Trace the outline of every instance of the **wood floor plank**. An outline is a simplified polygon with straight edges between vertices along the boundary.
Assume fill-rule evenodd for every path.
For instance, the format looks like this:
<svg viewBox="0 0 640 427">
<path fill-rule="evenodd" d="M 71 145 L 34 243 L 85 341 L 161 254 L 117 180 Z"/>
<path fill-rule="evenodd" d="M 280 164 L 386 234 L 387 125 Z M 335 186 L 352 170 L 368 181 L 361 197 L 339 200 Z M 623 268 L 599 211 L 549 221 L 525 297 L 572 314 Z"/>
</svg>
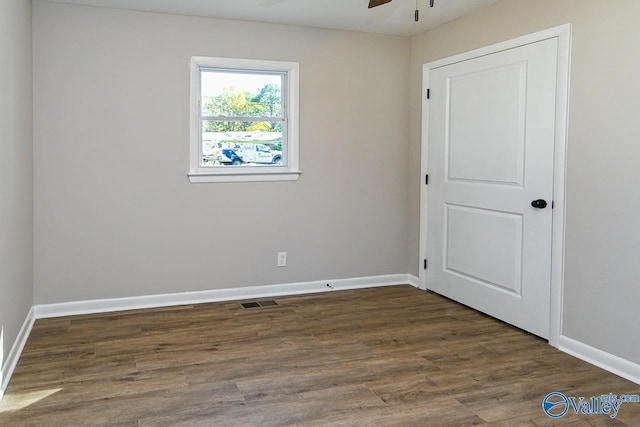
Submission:
<svg viewBox="0 0 640 427">
<path fill-rule="evenodd" d="M 239 301 L 37 320 L 0 407 L 0 426 L 96 425 L 101 426 L 361 426 L 408 425 L 461 426 L 465 425 L 518 426 L 568 425 L 640 426 L 640 403 L 623 404 L 618 416 L 569 414 L 555 421 L 542 412 L 542 401 L 548 392 L 558 391 L 570 396 L 596 396 L 609 393 L 640 394 L 639 386 L 551 348 L 544 340 L 437 295 L 407 286 L 389 287 L 277 298 L 275 306 L 243 308 Z"/>
</svg>

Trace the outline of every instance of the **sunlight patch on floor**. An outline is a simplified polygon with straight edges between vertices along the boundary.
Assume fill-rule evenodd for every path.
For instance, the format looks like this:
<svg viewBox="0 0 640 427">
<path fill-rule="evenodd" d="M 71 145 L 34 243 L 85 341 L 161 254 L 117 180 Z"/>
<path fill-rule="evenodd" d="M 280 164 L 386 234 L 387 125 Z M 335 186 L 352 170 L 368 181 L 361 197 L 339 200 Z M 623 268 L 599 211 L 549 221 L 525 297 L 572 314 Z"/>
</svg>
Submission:
<svg viewBox="0 0 640 427">
<path fill-rule="evenodd" d="M 58 388 L 54 389 L 40 390 L 21 393 L 7 393 L 0 404 L 0 413 L 21 410 L 54 394 L 62 390 L 62 388 Z"/>
</svg>

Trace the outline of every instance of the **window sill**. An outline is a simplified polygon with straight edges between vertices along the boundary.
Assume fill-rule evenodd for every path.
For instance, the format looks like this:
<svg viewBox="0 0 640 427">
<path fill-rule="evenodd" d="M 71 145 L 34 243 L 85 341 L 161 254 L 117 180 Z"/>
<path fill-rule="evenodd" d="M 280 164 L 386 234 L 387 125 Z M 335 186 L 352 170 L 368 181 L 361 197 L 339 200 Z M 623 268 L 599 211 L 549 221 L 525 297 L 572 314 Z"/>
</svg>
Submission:
<svg viewBox="0 0 640 427">
<path fill-rule="evenodd" d="M 191 183 L 207 183 L 230 182 L 258 182 L 281 181 L 293 181 L 297 180 L 302 172 L 300 171 L 250 171 L 235 171 L 231 172 L 192 172 L 188 173 L 188 178 Z"/>
</svg>

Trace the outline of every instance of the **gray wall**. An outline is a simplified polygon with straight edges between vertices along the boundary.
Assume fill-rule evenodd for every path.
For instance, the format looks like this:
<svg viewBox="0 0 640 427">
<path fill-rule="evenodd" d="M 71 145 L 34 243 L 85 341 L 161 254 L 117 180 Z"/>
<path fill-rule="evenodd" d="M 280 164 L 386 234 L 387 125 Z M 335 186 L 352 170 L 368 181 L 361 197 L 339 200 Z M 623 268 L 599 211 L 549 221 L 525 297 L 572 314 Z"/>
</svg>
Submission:
<svg viewBox="0 0 640 427">
<path fill-rule="evenodd" d="M 633 0 L 600 1 L 596 0 L 506 0 L 475 15 L 463 18 L 412 38 L 411 87 L 410 169 L 411 179 L 409 235 L 409 271 L 417 275 L 420 169 L 420 109 L 421 68 L 424 63 L 568 22 L 573 23 L 573 42 L 566 197 L 567 201 L 566 249 L 563 335 L 640 364 L 640 323 L 637 318 L 640 304 L 640 275 L 637 270 L 640 257 L 640 190 L 637 173 L 640 160 L 640 123 L 638 119 L 640 90 L 638 43 L 640 39 L 640 2 Z"/>
<path fill-rule="evenodd" d="M 34 6 L 35 222 L 35 299 L 37 304 L 376 275 L 406 273 L 408 198 L 408 112 L 410 43 L 407 38 L 288 26 L 228 21 L 35 2 Z M 188 184 L 188 133 L 189 59 L 193 55 L 300 61 L 300 165 L 303 173 L 298 182 Z M 288 251 L 288 268 L 276 268 L 276 252 Z"/>
<path fill-rule="evenodd" d="M 0 328 L 1 332 L 0 355 L 0 366 L 4 372 L 8 354 L 31 307 L 33 294 L 32 241 L 33 196 L 32 189 L 32 82 L 31 41 L 31 0 L 3 0 L 0 4 L 0 56 L 2 63 L 0 70 Z"/>
</svg>

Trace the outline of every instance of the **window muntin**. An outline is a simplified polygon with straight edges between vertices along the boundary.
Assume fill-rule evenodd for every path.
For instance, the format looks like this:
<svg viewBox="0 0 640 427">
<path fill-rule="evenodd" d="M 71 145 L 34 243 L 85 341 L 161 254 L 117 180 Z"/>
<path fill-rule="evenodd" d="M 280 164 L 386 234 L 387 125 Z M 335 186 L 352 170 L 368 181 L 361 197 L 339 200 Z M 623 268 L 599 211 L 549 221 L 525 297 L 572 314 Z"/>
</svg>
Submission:
<svg viewBox="0 0 640 427">
<path fill-rule="evenodd" d="M 193 57 L 192 62 L 192 113 L 190 167 L 190 182 L 267 180 L 289 180 L 298 178 L 297 115 L 298 111 L 298 63 Z"/>
</svg>

